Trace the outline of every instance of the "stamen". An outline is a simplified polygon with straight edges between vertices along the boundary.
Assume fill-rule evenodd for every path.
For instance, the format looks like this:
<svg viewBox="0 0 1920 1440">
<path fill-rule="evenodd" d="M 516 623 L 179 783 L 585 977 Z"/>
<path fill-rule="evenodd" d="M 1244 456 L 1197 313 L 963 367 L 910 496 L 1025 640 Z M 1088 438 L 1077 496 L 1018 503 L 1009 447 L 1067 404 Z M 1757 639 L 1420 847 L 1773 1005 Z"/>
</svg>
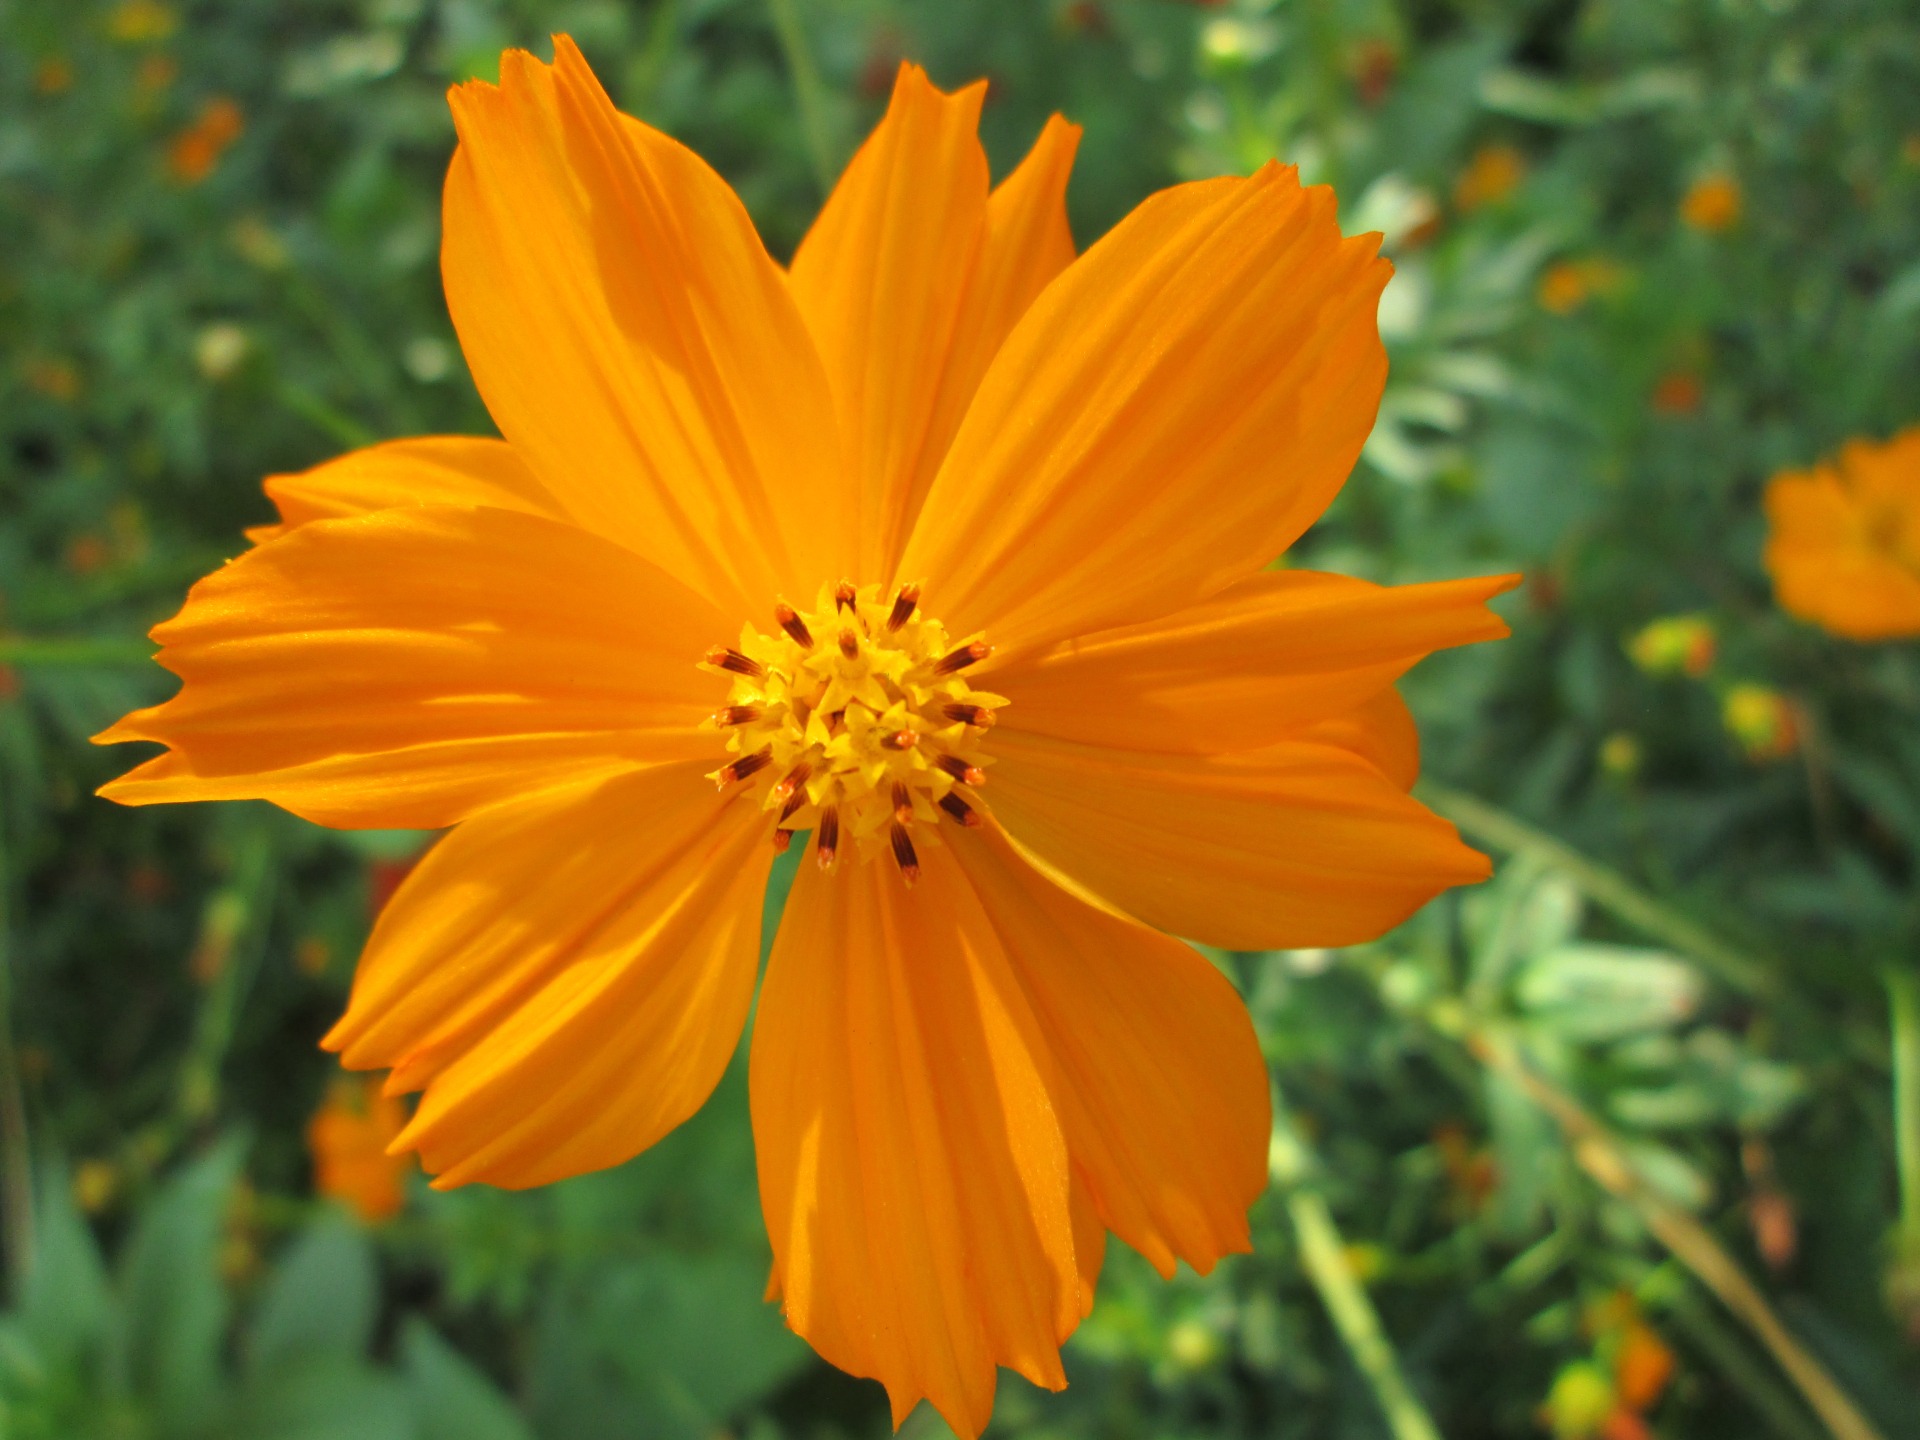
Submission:
<svg viewBox="0 0 1920 1440">
<path fill-rule="evenodd" d="M 844 628 L 840 633 L 838 640 L 839 649 L 843 655 L 849 659 L 857 657 L 859 650 L 859 637 L 852 628 Z"/>
<path fill-rule="evenodd" d="M 949 816 L 967 828 L 978 828 L 982 823 L 981 816 L 954 792 L 950 792 L 936 802 Z"/>
<path fill-rule="evenodd" d="M 934 761 L 935 765 L 958 781 L 977 788 L 985 783 L 986 777 L 984 770 L 976 766 L 970 765 L 958 756 L 943 753 Z"/>
<path fill-rule="evenodd" d="M 766 672 L 760 663 L 729 647 L 717 646 L 709 650 L 705 657 L 705 663 L 723 670 L 754 678 L 762 677 Z"/>
<path fill-rule="evenodd" d="M 715 776 L 717 788 L 724 790 L 730 784 L 746 779 L 772 763 L 772 753 L 770 745 L 757 752 L 744 756 L 721 769 Z"/>
<path fill-rule="evenodd" d="M 808 628 L 797 612 L 788 603 L 776 603 L 773 614 L 777 624 L 798 644 L 805 649 L 811 649 L 815 643 Z"/>
<path fill-rule="evenodd" d="M 921 595 L 921 587 L 916 584 L 907 584 L 900 587 L 886 624 L 889 631 L 898 631 L 904 626 L 915 610 Z"/>
<path fill-rule="evenodd" d="M 995 722 L 994 712 L 984 706 L 960 703 L 949 703 L 943 707 L 943 715 L 949 720 L 983 729 L 991 727 Z"/>
<path fill-rule="evenodd" d="M 783 825 L 800 809 L 804 806 L 807 800 L 806 792 L 801 790 L 791 796 L 781 808 L 777 823 Z"/>
<path fill-rule="evenodd" d="M 836 609 L 854 610 L 857 602 L 857 588 L 849 581 L 842 580 L 836 590 L 835 595 Z"/>
<path fill-rule="evenodd" d="M 916 852 L 906 827 L 896 821 L 892 826 L 890 834 L 893 853 L 904 880 L 910 888 L 919 877 L 919 868 Z"/>
<path fill-rule="evenodd" d="M 715 712 L 712 718 L 714 725 L 723 728 L 731 728 L 750 724 L 759 719 L 762 712 L 759 707 L 751 705 L 732 705 Z"/>
<path fill-rule="evenodd" d="M 774 786 L 772 793 L 775 798 L 784 801 L 791 797 L 806 783 L 812 772 L 812 764 L 803 760 Z"/>
<path fill-rule="evenodd" d="M 940 676 L 951 674 L 984 660 L 992 653 L 992 647 L 986 643 L 977 641 L 957 648 L 940 659 L 934 666 L 934 674 Z"/>
<path fill-rule="evenodd" d="M 885 749 L 897 751 L 905 751 L 914 748 L 919 740 L 918 734 L 910 729 L 903 729 L 883 737 L 880 742 Z"/>
<path fill-rule="evenodd" d="M 776 854 L 784 854 L 790 846 L 794 831 L 777 827 L 773 833 L 772 840 L 773 847 Z"/>
<path fill-rule="evenodd" d="M 892 787 L 892 798 L 894 806 L 895 825 L 902 826 L 912 823 L 914 816 L 910 789 L 904 782 L 896 780 Z"/>
<path fill-rule="evenodd" d="M 822 870 L 830 869 L 836 857 L 839 838 L 839 820 L 837 808 L 829 806 L 822 809 L 816 832 L 816 852 L 818 864 Z"/>
</svg>

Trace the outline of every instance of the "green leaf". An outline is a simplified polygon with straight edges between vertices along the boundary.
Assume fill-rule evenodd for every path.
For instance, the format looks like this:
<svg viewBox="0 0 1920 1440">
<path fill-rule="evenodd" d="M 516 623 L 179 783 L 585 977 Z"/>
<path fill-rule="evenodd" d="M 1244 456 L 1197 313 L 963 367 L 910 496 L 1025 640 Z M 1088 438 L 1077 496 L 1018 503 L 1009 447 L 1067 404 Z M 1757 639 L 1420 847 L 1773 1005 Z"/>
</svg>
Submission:
<svg viewBox="0 0 1920 1440">
<path fill-rule="evenodd" d="M 191 1429 L 210 1411 L 220 1387 L 220 1349 L 228 1318 L 228 1302 L 217 1267 L 224 1216 L 240 1168 L 241 1145 L 229 1138 L 169 1180 L 145 1210 L 123 1254 L 118 1278 L 122 1301 L 118 1356 L 131 1392 L 149 1401 L 169 1429 Z"/>
<path fill-rule="evenodd" d="M 329 1356 L 347 1359 L 364 1356 L 377 1318 L 378 1280 L 375 1259 L 364 1231 L 344 1214 L 331 1209 L 311 1223 L 283 1256 L 262 1299 L 248 1350 L 253 1369 L 265 1370 L 299 1357 Z"/>
<path fill-rule="evenodd" d="M 1516 1002 L 1529 1017 L 1568 1040 L 1601 1041 L 1671 1027 L 1691 1017 L 1697 1010 L 1704 988 L 1698 973 L 1677 958 L 1657 952 L 1612 945 L 1581 943 L 1559 946 L 1532 960 L 1521 973 L 1515 987 Z"/>
<path fill-rule="evenodd" d="M 532 1432 L 525 1420 L 484 1374 L 463 1357 L 426 1322 L 416 1317 L 409 1320 L 400 1340 L 400 1360 L 414 1406 L 419 1440 L 532 1440 Z"/>
<path fill-rule="evenodd" d="M 74 1205 L 69 1175 L 64 1164 L 50 1163 L 41 1170 L 33 1265 L 27 1274 L 20 1299 L 19 1318 L 23 1329 L 41 1349 L 68 1358 L 97 1344 L 103 1338 L 112 1300 L 104 1261 L 88 1224 Z"/>
<path fill-rule="evenodd" d="M 396 1378 L 357 1360 L 316 1356 L 255 1376 L 215 1432 L 225 1440 L 421 1440 L 407 1388 Z"/>
</svg>

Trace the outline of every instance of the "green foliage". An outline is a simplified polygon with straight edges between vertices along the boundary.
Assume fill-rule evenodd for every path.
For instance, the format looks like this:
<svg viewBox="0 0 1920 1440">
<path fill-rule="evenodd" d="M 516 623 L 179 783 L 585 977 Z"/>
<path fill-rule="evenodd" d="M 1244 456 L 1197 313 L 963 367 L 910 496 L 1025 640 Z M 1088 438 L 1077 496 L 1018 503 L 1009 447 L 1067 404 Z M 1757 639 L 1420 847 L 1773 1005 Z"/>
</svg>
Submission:
<svg viewBox="0 0 1920 1440">
<path fill-rule="evenodd" d="M 441 92 L 556 30 L 574 34 L 622 106 L 694 145 L 738 188 L 777 255 L 788 256 L 907 55 L 948 85 L 990 77 L 983 138 L 1002 175 L 1054 109 L 1087 127 L 1069 203 L 1083 246 L 1161 185 L 1281 159 L 1335 187 L 1348 230 L 1378 230 L 1397 270 L 1380 312 L 1393 366 L 1379 424 L 1350 486 L 1290 562 L 1394 581 L 1523 569 L 1511 641 L 1435 658 L 1407 679 L 1437 803 L 1502 860 L 1498 878 L 1350 951 L 1216 956 L 1247 994 L 1282 1098 L 1273 1194 L 1255 1210 L 1255 1253 L 1166 1283 L 1115 1244 L 1059 1397 L 1005 1378 L 994 1429 L 1010 1436 L 1395 1436 L 1588 1435 L 1617 1408 L 1616 1334 L 1593 1316 L 1630 1302 L 1678 1362 L 1646 1418 L 1660 1436 L 1819 1435 L 1832 1418 L 1701 1266 L 1700 1235 L 1752 1279 L 1786 1336 L 1893 1440 L 1920 1414 L 1920 1015 L 1910 974 L 1920 947 L 1920 656 L 1911 645 L 1850 646 L 1780 615 L 1760 565 L 1760 489 L 1771 474 L 1920 419 L 1920 22 L 1903 0 L 786 0 L 164 0 L 15 0 L 0 10 L 0 947 L 37 1170 L 31 1246 L 10 1216 L 8 1309 L 0 1320 L 0 1435 L 28 1440 L 509 1440 L 885 1434 L 878 1388 L 828 1371 L 760 1303 L 767 1263 L 740 1066 L 700 1116 L 630 1166 L 531 1193 L 414 1190 L 401 1217 L 370 1229 L 314 1200 L 303 1132 L 333 1069 L 313 1045 L 338 1010 L 380 886 L 426 837 L 322 832 L 257 806 L 117 811 L 90 792 L 127 763 L 85 737 L 169 687 L 139 636 L 270 513 L 258 481 L 385 435 L 488 431 L 437 288 L 438 192 L 454 137 Z M 1791 754 L 1752 758 L 1724 725 L 1726 696 L 1755 683 L 1785 696 L 1800 731 Z M 1718 641 L 1701 673 L 1649 673 L 1625 645 L 1648 622 L 1701 615 Z M 1717 230 L 1681 218 L 1690 187 L 1718 176 L 1737 186 L 1738 218 Z M 227 101 L 241 126 L 202 175 L 179 145 Z M 1889 1045 L 1883 971 L 1907 1007 Z"/>
</svg>

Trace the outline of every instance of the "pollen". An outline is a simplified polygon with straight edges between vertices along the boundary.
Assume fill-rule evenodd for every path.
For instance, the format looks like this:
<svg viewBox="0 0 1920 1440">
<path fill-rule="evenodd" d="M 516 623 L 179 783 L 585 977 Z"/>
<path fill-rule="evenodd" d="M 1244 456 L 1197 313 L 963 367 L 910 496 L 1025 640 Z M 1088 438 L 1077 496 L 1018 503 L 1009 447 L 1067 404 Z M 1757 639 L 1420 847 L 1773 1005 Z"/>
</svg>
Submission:
<svg viewBox="0 0 1920 1440">
<path fill-rule="evenodd" d="M 722 789 L 754 793 L 766 815 L 772 844 L 784 850 L 796 830 L 814 830 L 816 860 L 824 869 L 889 855 L 908 886 L 919 876 L 919 846 L 937 845 L 940 824 L 978 826 L 986 810 L 980 795 L 991 760 L 981 744 L 1005 698 L 974 687 L 969 672 L 993 653 L 982 636 L 954 638 L 921 608 L 921 586 L 908 583 L 891 592 L 845 581 L 822 586 L 811 610 L 776 599 L 764 629 L 748 623 L 735 644 L 714 645 L 701 665 L 731 683 L 709 723 L 729 759 L 709 777 Z"/>
</svg>

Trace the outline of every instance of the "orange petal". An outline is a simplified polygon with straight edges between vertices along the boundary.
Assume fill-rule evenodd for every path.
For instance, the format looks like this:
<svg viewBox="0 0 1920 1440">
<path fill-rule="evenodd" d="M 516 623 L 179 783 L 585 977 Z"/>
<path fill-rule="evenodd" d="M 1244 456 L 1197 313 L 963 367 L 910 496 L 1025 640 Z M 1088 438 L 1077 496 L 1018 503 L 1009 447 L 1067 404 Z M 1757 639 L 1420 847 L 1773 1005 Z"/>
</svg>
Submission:
<svg viewBox="0 0 1920 1440">
<path fill-rule="evenodd" d="M 407 504 L 450 503 L 493 506 L 564 519 L 564 512 L 506 442 L 487 438 L 436 436 L 391 441 L 356 451 L 303 472 L 268 477 L 264 488 L 279 510 L 280 524 L 249 528 L 246 537 L 258 544 L 311 520 L 339 517 Z"/>
<path fill-rule="evenodd" d="M 1342 576 L 1300 570 L 1257 574 L 1211 600 L 1157 620 L 1089 636 L 995 672 L 992 684 L 1012 701 L 1002 717 L 1007 726 L 1098 745 L 1196 754 L 1259 748 L 1310 724 L 1346 713 L 1378 693 L 1432 650 L 1504 636 L 1508 627 L 1484 603 L 1518 583 L 1514 576 L 1385 587 Z"/>
<path fill-rule="evenodd" d="M 1292 171 L 1269 167 L 1250 179 L 1221 179 L 1177 187 L 1151 198 L 1046 288 L 1000 348 L 947 455 L 901 561 L 900 575 L 928 582 L 929 603 L 959 631 L 983 629 L 1002 647 L 1035 647 L 1104 628 L 1151 619 L 1216 594 L 1279 555 L 1325 507 L 1344 481 L 1372 423 L 1386 372 L 1374 311 L 1390 267 L 1373 254 L 1378 237 L 1340 238 L 1331 191 L 1300 188 Z"/>
<path fill-rule="evenodd" d="M 925 1396 L 963 1438 L 977 1436 L 990 1415 L 997 1363 L 1051 1389 L 1065 1385 L 1056 1347 L 1080 1320 L 1082 1277 L 1076 1260 L 1066 1149 L 1044 1079 L 1045 1047 L 1000 946 L 948 851 L 927 846 L 918 885 L 909 892 L 889 865 L 846 863 L 832 876 L 804 863 L 782 921 L 758 1006 L 751 1063 L 752 1108 L 762 1199 L 788 1323 L 835 1366 L 886 1384 L 896 1424 Z"/>
<path fill-rule="evenodd" d="M 1353 752 L 1371 764 L 1403 791 L 1411 788 L 1419 776 L 1420 762 L 1419 735 L 1413 716 L 1399 693 L 1390 687 L 1350 711 L 1299 729 L 1291 738 L 1302 741 L 1332 745 Z"/>
<path fill-rule="evenodd" d="M 857 498 L 851 517 L 860 535 L 850 569 L 862 575 L 880 575 L 908 496 L 924 493 L 950 436 L 929 433 L 982 237 L 988 202 L 988 168 L 975 132 L 986 85 L 978 83 L 950 96 L 935 89 L 919 66 L 901 65 L 888 112 L 850 164 L 794 258 L 788 282 L 832 381 L 847 469 Z"/>
<path fill-rule="evenodd" d="M 1342 747 L 1296 740 L 1241 755 L 1194 757 L 1099 748 L 1003 730 L 994 732 L 993 810 L 1018 844 L 1078 883 L 1159 929 L 1225 948 L 1254 950 L 1356 943 L 1378 937 L 1446 887 L 1484 880 L 1491 870 L 1485 857 L 1461 844 L 1453 827 L 1410 798 L 1373 763 Z"/>
<path fill-rule="evenodd" d="M 715 741 L 696 729 L 718 691 L 695 667 L 707 644 L 730 628 L 708 604 L 630 552 L 566 523 L 513 511 L 435 505 L 314 521 L 241 556 L 194 587 L 181 613 L 151 632 L 165 647 L 158 659 L 185 682 L 172 700 L 128 716 L 98 738 L 103 743 L 148 739 L 173 749 L 100 790 L 125 804 L 261 797 L 323 824 L 431 829 L 528 790 L 650 763 L 706 755 Z"/>
<path fill-rule="evenodd" d="M 703 161 L 667 137 L 617 113 L 571 41 L 559 36 L 551 68 L 516 50 L 502 56 L 500 87 L 469 81 L 450 97 L 461 142 L 447 181 L 442 262 L 448 303 L 475 381 L 502 433 L 569 514 L 737 613 L 758 613 L 782 588 L 811 594 L 837 558 L 833 512 L 839 451 L 825 376 L 793 302 L 736 196 Z"/>
<path fill-rule="evenodd" d="M 519 1189 L 620 1163 L 658 1140 L 701 1106 L 727 1066 L 748 1012 L 758 959 L 763 888 L 773 852 L 749 802 L 716 795 L 698 763 L 658 767 L 556 792 L 467 821 L 434 847 L 384 909 L 363 957 L 346 1015 L 324 1042 L 354 1068 L 396 1066 L 388 1091 L 426 1087 L 419 1107 L 390 1152 L 417 1149 L 440 1189 L 475 1181 Z"/>
<path fill-rule="evenodd" d="M 1920 572 L 1901 564 L 1887 546 L 1870 535 L 1862 491 L 1897 515 L 1901 497 L 1879 494 L 1888 484 L 1857 447 L 1842 450 L 1842 471 L 1829 466 L 1775 476 L 1764 497 L 1770 528 L 1764 556 L 1781 608 L 1843 637 L 1865 641 L 1920 634 Z M 1916 553 L 1920 553 L 1920 456 L 1913 457 L 1913 495 L 1906 500 Z"/>
<path fill-rule="evenodd" d="M 1181 942 L 1083 902 L 1036 871 L 993 826 L 956 837 L 952 847 L 1011 961 L 1054 1057 L 1051 1089 L 1073 1164 L 1104 1224 L 1169 1277 L 1180 1258 L 1205 1274 L 1223 1254 L 1250 1250 L 1247 1210 L 1265 1189 L 1270 1117 L 1268 1074 L 1250 1018 L 1236 991 L 1212 964 Z"/>
</svg>

